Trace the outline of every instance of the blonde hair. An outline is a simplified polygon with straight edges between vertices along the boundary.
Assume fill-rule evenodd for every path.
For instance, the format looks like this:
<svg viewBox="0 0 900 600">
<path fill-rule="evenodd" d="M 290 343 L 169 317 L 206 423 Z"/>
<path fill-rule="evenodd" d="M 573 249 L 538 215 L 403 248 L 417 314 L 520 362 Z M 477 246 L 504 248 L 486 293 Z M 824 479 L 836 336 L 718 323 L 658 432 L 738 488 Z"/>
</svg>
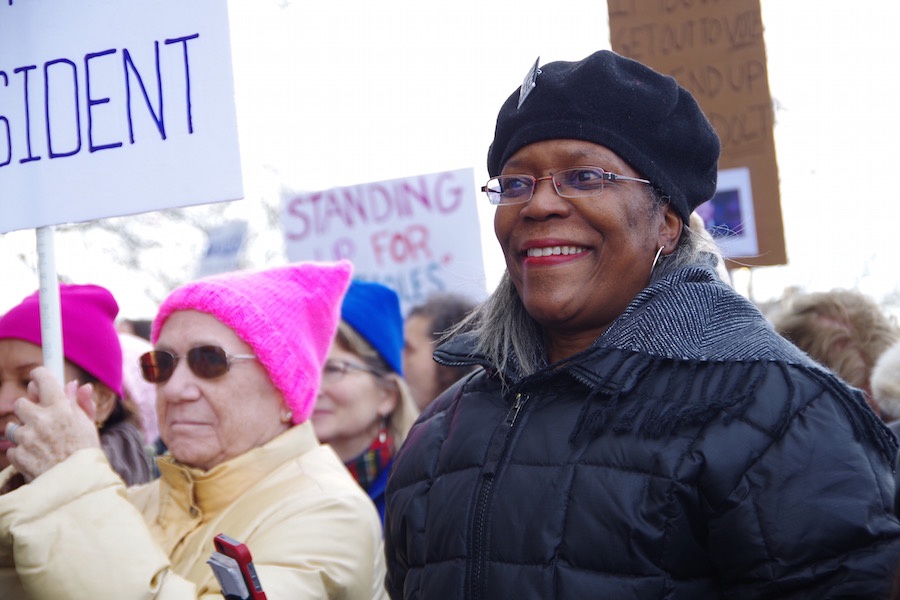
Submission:
<svg viewBox="0 0 900 600">
<path fill-rule="evenodd" d="M 405 440 L 408 432 L 418 416 L 419 411 L 407 384 L 400 374 L 396 373 L 374 348 L 371 344 L 367 341 L 351 326 L 342 320 L 338 325 L 336 338 L 338 343 L 349 351 L 358 355 L 367 366 L 383 374 L 379 379 L 380 384 L 395 388 L 398 393 L 398 400 L 392 412 L 386 416 L 386 422 L 387 428 L 394 441 L 394 450 L 398 449 Z"/>
<path fill-rule="evenodd" d="M 836 289 L 831 291 L 802 294 L 788 298 L 784 306 L 773 313 L 771 320 L 776 330 L 803 350 L 815 360 L 829 368 L 850 385 L 871 393 L 870 378 L 876 362 L 884 352 L 900 339 L 900 332 L 895 324 L 871 298 L 857 291 Z"/>
</svg>

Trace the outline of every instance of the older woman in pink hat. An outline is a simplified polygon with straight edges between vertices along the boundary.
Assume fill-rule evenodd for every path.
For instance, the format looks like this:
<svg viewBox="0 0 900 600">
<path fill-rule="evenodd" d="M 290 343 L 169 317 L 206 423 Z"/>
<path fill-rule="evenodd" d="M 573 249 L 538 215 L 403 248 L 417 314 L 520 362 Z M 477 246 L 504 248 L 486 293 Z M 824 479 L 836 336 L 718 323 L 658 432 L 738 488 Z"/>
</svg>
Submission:
<svg viewBox="0 0 900 600">
<path fill-rule="evenodd" d="M 199 280 L 176 289 L 162 304 L 153 325 L 154 349 L 141 357 L 143 376 L 157 386 L 159 431 L 171 454 L 158 459 L 160 478 L 148 484 L 126 489 L 101 455 L 84 388 L 69 384 L 63 389 L 43 367 L 29 373 L 28 396 L 15 402 L 14 446 L 7 452 L 12 466 L 0 474 L 0 486 L 8 486 L 18 471 L 27 483 L 0 496 L 0 564 L 14 556 L 15 577 L 0 578 L 0 597 L 58 598 L 62 597 L 194 599 L 223 597 L 220 583 L 206 563 L 214 549 L 214 536 L 223 533 L 245 544 L 253 557 L 258 579 L 269 598 L 370 598 L 384 595 L 381 527 L 376 510 L 331 448 L 319 443 L 308 420 L 314 406 L 321 373 L 351 273 L 349 262 L 303 263 L 264 271 L 235 273 Z"/>
</svg>

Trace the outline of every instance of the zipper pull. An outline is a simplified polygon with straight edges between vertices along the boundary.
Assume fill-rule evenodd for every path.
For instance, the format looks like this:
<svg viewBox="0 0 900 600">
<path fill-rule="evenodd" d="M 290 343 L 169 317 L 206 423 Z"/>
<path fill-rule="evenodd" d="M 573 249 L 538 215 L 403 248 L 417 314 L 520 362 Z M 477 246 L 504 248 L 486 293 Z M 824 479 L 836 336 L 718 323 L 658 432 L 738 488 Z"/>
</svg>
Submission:
<svg viewBox="0 0 900 600">
<path fill-rule="evenodd" d="M 517 393 L 514 405 L 510 410 L 507 416 L 506 422 L 510 428 L 513 427 L 518 415 L 528 398 L 527 394 Z"/>
</svg>

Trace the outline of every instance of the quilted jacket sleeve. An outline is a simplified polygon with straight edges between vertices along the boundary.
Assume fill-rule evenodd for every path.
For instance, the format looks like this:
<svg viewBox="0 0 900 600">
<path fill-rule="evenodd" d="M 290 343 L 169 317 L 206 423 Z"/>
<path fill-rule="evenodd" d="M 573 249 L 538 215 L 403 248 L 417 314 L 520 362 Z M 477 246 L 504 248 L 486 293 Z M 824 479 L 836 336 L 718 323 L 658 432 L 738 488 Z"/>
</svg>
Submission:
<svg viewBox="0 0 900 600">
<path fill-rule="evenodd" d="M 706 439 L 710 483 L 706 490 L 711 512 L 708 531 L 710 552 L 716 559 L 726 595 L 731 598 L 884 598 L 893 574 L 900 565 L 900 524 L 892 512 L 894 482 L 890 463 L 878 443 L 881 424 L 871 417 L 863 401 L 842 387 L 795 379 L 790 386 L 774 375 L 759 391 L 786 400 L 765 404 L 793 413 L 788 421 L 774 428 L 778 415 L 751 411 L 742 418 L 743 443 L 752 450 L 749 464 L 733 470 L 728 455 L 714 450 L 728 447 L 724 439 Z M 742 473 L 737 479 L 721 476 L 725 472 Z M 734 435 L 733 430 L 723 429 L 721 435 Z"/>
</svg>

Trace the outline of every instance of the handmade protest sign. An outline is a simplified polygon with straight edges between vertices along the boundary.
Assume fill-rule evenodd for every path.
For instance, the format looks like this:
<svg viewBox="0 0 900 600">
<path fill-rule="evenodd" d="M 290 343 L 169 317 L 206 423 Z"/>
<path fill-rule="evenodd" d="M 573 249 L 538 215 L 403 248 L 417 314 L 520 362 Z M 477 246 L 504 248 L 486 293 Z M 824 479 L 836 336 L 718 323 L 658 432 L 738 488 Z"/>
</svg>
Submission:
<svg viewBox="0 0 900 600">
<path fill-rule="evenodd" d="M 288 258 L 292 260 L 334 260 L 345 258 L 354 263 L 354 277 L 387 285 L 398 293 L 404 314 L 412 306 L 425 300 L 430 293 L 450 290 L 480 301 L 487 295 L 474 188 L 474 174 L 471 168 L 306 193 L 284 194 L 282 221 Z"/>
<path fill-rule="evenodd" d="M 18 0 L 14 3 L 0 2 L 0 232 L 241 198 L 243 194 L 234 102 L 227 4 L 218 0 L 131 2 L 123 0 L 101 0 L 61 2 L 50 0 Z"/>
<path fill-rule="evenodd" d="M 719 165 L 719 184 L 716 196 L 698 209 L 720 245 L 730 267 L 779 265 L 786 263 L 786 257 L 773 129 L 774 117 L 768 82 L 766 53 L 759 0 L 730 0 L 726 2 L 694 0 L 609 0 L 611 47 L 618 53 L 638 60 L 676 79 L 693 94 L 716 130 L 723 145 Z"/>
</svg>

